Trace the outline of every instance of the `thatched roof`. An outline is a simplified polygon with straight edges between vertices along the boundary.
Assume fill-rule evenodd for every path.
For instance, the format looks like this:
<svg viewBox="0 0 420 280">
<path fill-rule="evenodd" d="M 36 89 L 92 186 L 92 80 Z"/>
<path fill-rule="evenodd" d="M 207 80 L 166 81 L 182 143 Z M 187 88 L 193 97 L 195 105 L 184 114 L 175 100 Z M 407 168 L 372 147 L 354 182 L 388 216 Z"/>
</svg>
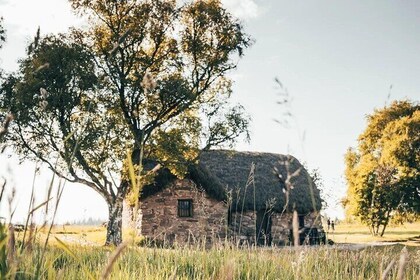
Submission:
<svg viewBox="0 0 420 280">
<path fill-rule="evenodd" d="M 214 198 L 220 200 L 228 201 L 233 211 L 249 210 L 253 209 L 260 210 L 271 208 L 276 211 L 281 212 L 285 208 L 287 194 L 289 199 L 286 211 L 291 211 L 294 206 L 299 213 L 304 214 L 321 209 L 321 202 L 319 191 L 305 169 L 295 157 L 269 153 L 241 152 L 221 150 L 204 151 L 200 156 L 198 164 L 190 167 L 188 177 L 192 179 Z M 164 188 L 170 178 L 159 174 L 154 185 L 145 187 L 142 196 L 144 197 L 157 192 Z M 166 181 L 161 178 L 166 177 Z"/>
</svg>

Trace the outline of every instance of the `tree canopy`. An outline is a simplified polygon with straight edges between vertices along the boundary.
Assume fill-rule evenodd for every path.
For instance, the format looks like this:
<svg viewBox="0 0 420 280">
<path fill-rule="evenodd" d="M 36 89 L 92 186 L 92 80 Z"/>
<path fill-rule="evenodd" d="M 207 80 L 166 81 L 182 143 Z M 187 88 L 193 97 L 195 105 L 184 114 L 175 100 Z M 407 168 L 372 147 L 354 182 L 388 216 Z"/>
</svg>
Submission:
<svg viewBox="0 0 420 280">
<path fill-rule="evenodd" d="M 130 190 L 126 168 L 127 150 L 131 151 L 129 157 L 140 173 L 143 157 L 152 158 L 181 176 L 186 172 L 185 164 L 195 161 L 200 150 L 220 145 L 232 145 L 241 133 L 247 136 L 249 119 L 240 105 L 229 107 L 228 100 L 231 94 L 231 80 L 225 75 L 235 68 L 238 60 L 251 42 L 240 23 L 215 0 L 186 1 L 164 0 L 143 1 L 125 0 L 96 0 L 92 1 L 70 0 L 72 6 L 76 12 L 89 18 L 89 26 L 85 29 L 73 29 L 67 34 L 42 36 L 38 34 L 28 48 L 27 56 L 21 60 L 19 72 L 8 76 L 0 87 L 0 105 L 15 114 L 16 118 L 9 138 L 21 157 L 44 161 L 59 176 L 73 182 L 83 183 L 100 193 L 109 206 L 110 220 L 108 224 L 107 243 L 118 244 L 121 240 L 121 223 L 122 201 Z"/>
<path fill-rule="evenodd" d="M 348 214 L 356 216 L 371 228 L 373 234 L 383 235 L 391 218 L 404 222 L 410 217 L 416 217 L 420 212 L 420 106 L 417 102 L 403 101 L 395 101 L 389 106 L 374 111 L 368 118 L 367 128 L 360 136 L 357 148 L 348 150 L 346 156 L 346 177 L 348 185 L 348 192 L 345 204 Z"/>
</svg>

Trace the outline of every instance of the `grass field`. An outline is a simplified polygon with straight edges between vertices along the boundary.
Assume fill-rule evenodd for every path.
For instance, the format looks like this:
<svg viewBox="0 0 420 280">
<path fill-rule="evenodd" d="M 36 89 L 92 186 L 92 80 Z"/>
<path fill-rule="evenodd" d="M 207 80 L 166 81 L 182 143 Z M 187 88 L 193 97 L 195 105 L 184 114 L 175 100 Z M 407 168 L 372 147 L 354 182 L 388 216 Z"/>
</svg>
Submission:
<svg viewBox="0 0 420 280">
<path fill-rule="evenodd" d="M 340 223 L 335 227 L 335 231 L 329 231 L 328 238 L 332 240 L 336 243 L 365 244 L 374 244 L 380 242 L 396 243 L 409 246 L 420 246 L 420 222 L 408 224 L 396 226 L 390 226 L 383 237 L 373 237 L 366 226 L 359 224 L 352 224 Z M 66 225 L 58 225 L 53 227 L 52 232 L 52 237 L 57 237 L 66 242 L 77 245 L 101 246 L 105 243 L 106 229 L 100 226 L 88 226 Z M 126 240 L 131 238 L 130 233 L 125 231 L 123 235 Z M 53 245 L 55 238 L 50 238 Z"/>
<path fill-rule="evenodd" d="M 112 262 L 112 266 L 107 265 L 115 249 L 111 247 L 103 247 L 106 231 L 104 227 L 74 226 L 57 226 L 53 227 L 49 245 L 45 251 L 38 244 L 31 250 L 17 251 L 13 262 L 11 279 L 99 279 L 107 268 L 111 273 L 109 279 L 341 279 L 380 279 L 386 271 L 387 276 L 383 279 L 420 279 L 420 248 L 418 241 L 406 241 L 420 235 L 420 223 L 390 228 L 384 238 L 372 237 L 366 227 L 355 224 L 338 224 L 334 233 L 329 233 L 329 238 L 335 241 L 337 245 L 331 246 L 264 248 L 241 248 L 220 245 L 210 249 L 197 245 L 168 249 L 139 247 L 132 244 L 123 250 L 121 255 Z M 377 242 L 395 242 L 388 246 L 367 246 L 379 244 Z M 37 239 L 41 245 L 46 234 L 39 232 Z M 16 233 L 18 242 L 23 233 Z M 131 239 L 125 232 L 125 239 Z M 64 242 L 63 246 L 55 237 Z M 352 244 L 347 247 L 340 243 Z M 408 248 L 404 254 L 403 248 Z M 44 255 L 41 261 L 43 251 Z"/>
<path fill-rule="evenodd" d="M 244 249 L 219 247 L 208 250 L 200 248 L 184 248 L 166 249 L 135 247 L 129 247 L 113 265 L 110 279 L 380 279 L 388 264 L 395 261 L 388 275 L 390 279 L 418 279 L 420 272 L 420 250 L 416 247 L 410 247 L 408 251 L 408 257 L 403 269 L 405 278 L 398 278 L 400 253 L 403 246 L 399 245 L 379 248 L 374 247 L 357 250 L 342 250 L 336 247 L 326 246 L 316 248 L 312 247 L 267 249 L 263 248 Z M 40 279 L 98 279 L 106 268 L 112 248 L 86 246 L 73 246 L 69 247 L 74 256 L 62 249 L 52 246 L 47 249 L 45 260 L 40 265 Z M 18 279 L 30 279 L 35 273 L 35 266 L 40 252 L 36 249 L 21 258 Z"/>
<path fill-rule="evenodd" d="M 369 230 L 366 226 L 358 224 L 344 224 L 346 223 L 339 224 L 335 227 L 335 231 L 330 231 L 327 237 L 338 243 L 348 243 L 367 244 L 376 242 L 382 242 L 397 243 L 409 246 L 420 246 L 420 223 L 419 222 L 415 223 L 407 223 L 403 225 L 392 225 L 388 227 L 383 237 L 376 236 L 376 238 L 370 234 Z"/>
</svg>

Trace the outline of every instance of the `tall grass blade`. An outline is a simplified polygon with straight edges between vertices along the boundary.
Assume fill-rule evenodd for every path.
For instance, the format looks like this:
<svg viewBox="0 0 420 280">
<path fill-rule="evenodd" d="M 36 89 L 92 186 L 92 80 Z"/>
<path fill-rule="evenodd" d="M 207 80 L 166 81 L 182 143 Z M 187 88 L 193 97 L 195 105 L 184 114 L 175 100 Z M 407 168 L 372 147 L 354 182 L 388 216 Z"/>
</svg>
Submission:
<svg viewBox="0 0 420 280">
<path fill-rule="evenodd" d="M 49 201 L 52 200 L 52 197 L 50 198 L 37 206 L 30 211 L 29 214 L 31 215 L 39 209 L 43 207 L 44 205 L 48 204 Z"/>
<path fill-rule="evenodd" d="M 395 263 L 395 259 L 393 259 L 388 265 L 384 271 L 383 272 L 381 278 L 381 280 L 386 280 L 388 275 Z"/>
<path fill-rule="evenodd" d="M 83 263 L 81 259 L 77 257 L 77 256 L 63 241 L 56 237 L 55 238 L 58 243 L 58 247 L 65 251 L 68 254 L 79 263 L 82 267 L 85 273 L 88 275 L 89 279 L 94 280 L 95 280 L 95 277 L 93 275 L 86 267 Z"/>
<path fill-rule="evenodd" d="M 397 278 L 398 280 L 402 280 L 404 277 L 405 267 L 407 263 L 408 257 L 408 252 L 406 247 L 404 247 L 401 252 L 398 269 Z"/>
<path fill-rule="evenodd" d="M 109 257 L 107 266 L 104 269 L 100 279 L 103 280 L 108 279 L 112 271 L 113 266 L 116 261 L 126 247 L 127 247 L 128 243 L 124 242 L 119 245 L 110 257 Z"/>
<path fill-rule="evenodd" d="M 299 229 L 298 214 L 296 210 L 294 210 L 293 215 L 292 225 L 293 229 L 293 235 L 294 245 L 295 247 L 299 246 Z"/>
</svg>

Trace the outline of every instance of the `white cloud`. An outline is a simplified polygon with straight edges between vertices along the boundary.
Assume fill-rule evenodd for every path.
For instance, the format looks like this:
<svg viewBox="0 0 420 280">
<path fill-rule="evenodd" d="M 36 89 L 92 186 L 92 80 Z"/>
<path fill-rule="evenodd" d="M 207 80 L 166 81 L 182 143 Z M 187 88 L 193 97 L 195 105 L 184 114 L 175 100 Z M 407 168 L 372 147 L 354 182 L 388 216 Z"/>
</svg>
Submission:
<svg viewBox="0 0 420 280">
<path fill-rule="evenodd" d="M 259 7 L 258 6 L 255 2 L 254 0 L 222 0 L 222 2 L 227 9 L 234 15 L 239 18 L 244 20 L 257 17 L 260 13 Z"/>
</svg>

